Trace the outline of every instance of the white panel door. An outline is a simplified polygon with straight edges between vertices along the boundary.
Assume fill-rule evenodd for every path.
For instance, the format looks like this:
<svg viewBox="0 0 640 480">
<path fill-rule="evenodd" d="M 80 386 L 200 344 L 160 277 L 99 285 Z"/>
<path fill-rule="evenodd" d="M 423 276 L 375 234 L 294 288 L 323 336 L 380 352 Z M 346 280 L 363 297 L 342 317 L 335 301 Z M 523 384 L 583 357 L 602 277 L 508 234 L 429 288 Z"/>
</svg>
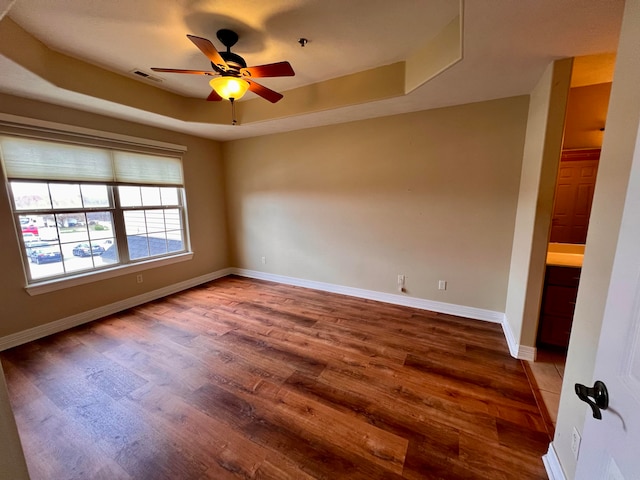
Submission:
<svg viewBox="0 0 640 480">
<path fill-rule="evenodd" d="M 609 394 L 609 408 L 602 412 L 602 420 L 593 419 L 590 412 L 585 425 L 578 461 L 576 480 L 640 480 L 640 131 L 637 139 L 621 227 L 604 317 L 593 380 L 601 380 L 606 384 Z"/>
</svg>

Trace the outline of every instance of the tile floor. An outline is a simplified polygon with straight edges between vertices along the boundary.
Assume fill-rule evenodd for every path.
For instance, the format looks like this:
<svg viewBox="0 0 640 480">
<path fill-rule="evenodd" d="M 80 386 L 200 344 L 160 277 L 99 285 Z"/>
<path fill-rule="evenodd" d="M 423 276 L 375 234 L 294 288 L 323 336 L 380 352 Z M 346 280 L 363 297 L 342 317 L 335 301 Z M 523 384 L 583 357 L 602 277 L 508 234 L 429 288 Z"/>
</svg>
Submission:
<svg viewBox="0 0 640 480">
<path fill-rule="evenodd" d="M 528 373 L 532 374 L 530 380 L 541 407 L 545 409 L 551 425 L 549 426 L 554 429 L 556 423 L 561 390 L 564 374 L 564 370 L 566 359 L 566 354 L 562 352 L 558 352 L 539 348 L 537 354 L 537 358 L 535 362 L 526 362 L 528 369 Z"/>
</svg>

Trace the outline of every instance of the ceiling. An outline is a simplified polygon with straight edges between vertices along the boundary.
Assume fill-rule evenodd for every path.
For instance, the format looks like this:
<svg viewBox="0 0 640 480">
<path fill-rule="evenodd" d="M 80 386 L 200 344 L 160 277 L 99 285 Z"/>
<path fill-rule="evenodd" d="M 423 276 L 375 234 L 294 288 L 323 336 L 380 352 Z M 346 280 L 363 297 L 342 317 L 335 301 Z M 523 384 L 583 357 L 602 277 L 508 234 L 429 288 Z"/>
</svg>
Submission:
<svg viewBox="0 0 640 480">
<path fill-rule="evenodd" d="M 616 51 L 624 0 L 468 0 L 463 3 L 456 0 L 192 0 L 56 0 L 0 0 L 0 92 L 57 104 L 219 140 L 234 139 L 530 93 L 549 62 L 559 58 L 600 54 Z M 223 47 L 214 35 L 219 28 L 231 28 L 241 36 L 233 51 L 243 56 L 250 66 L 289 60 L 297 76 L 261 79 L 260 83 L 286 95 L 277 105 L 248 94 L 238 105 L 239 126 L 230 126 L 231 112 L 229 102 L 207 102 L 209 76 L 152 73 L 151 67 L 211 70 L 208 60 L 186 37 L 186 33 L 208 38 L 222 51 Z M 137 77 L 134 69 L 154 75 L 158 81 Z M 297 41 L 303 36 L 310 41 L 304 48 Z M 580 62 L 592 70 L 594 62 Z"/>
</svg>

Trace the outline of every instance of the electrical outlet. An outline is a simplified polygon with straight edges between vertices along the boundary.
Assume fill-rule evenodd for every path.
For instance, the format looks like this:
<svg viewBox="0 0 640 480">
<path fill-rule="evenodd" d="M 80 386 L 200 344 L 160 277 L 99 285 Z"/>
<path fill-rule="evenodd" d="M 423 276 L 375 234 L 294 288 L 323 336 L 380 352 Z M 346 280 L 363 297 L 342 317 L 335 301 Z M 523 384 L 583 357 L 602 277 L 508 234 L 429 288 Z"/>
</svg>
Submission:
<svg viewBox="0 0 640 480">
<path fill-rule="evenodd" d="M 573 453 L 576 460 L 578 459 L 579 450 L 581 441 L 581 437 L 579 433 L 576 428 L 577 427 L 573 427 L 572 435 L 571 440 L 571 449 Z"/>
<path fill-rule="evenodd" d="M 397 283 L 398 291 L 403 292 L 404 292 L 405 288 L 405 282 L 406 278 L 405 275 L 399 274 L 397 279 Z"/>
<path fill-rule="evenodd" d="M 439 280 L 438 285 L 438 289 L 441 290 L 446 290 L 447 286 L 447 282 L 444 280 Z"/>
<path fill-rule="evenodd" d="M 266 256 L 262 256 L 261 259 L 262 264 L 266 264 Z"/>
<path fill-rule="evenodd" d="M 143 275 L 141 274 L 139 274 L 136 276 L 136 280 L 138 284 L 143 283 Z"/>
</svg>

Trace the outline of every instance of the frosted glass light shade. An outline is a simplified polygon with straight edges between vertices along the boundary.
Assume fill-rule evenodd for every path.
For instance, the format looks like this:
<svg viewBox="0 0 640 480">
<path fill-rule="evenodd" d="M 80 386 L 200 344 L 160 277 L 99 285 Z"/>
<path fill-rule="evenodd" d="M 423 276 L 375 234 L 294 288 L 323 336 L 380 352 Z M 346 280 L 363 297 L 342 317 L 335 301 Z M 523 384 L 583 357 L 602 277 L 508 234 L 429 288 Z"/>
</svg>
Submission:
<svg viewBox="0 0 640 480">
<path fill-rule="evenodd" d="M 249 84 L 244 80 L 240 78 L 227 76 L 221 76 L 213 79 L 209 82 L 214 91 L 224 99 L 228 100 L 232 98 L 236 100 L 240 99 L 246 92 L 249 86 Z"/>
</svg>

